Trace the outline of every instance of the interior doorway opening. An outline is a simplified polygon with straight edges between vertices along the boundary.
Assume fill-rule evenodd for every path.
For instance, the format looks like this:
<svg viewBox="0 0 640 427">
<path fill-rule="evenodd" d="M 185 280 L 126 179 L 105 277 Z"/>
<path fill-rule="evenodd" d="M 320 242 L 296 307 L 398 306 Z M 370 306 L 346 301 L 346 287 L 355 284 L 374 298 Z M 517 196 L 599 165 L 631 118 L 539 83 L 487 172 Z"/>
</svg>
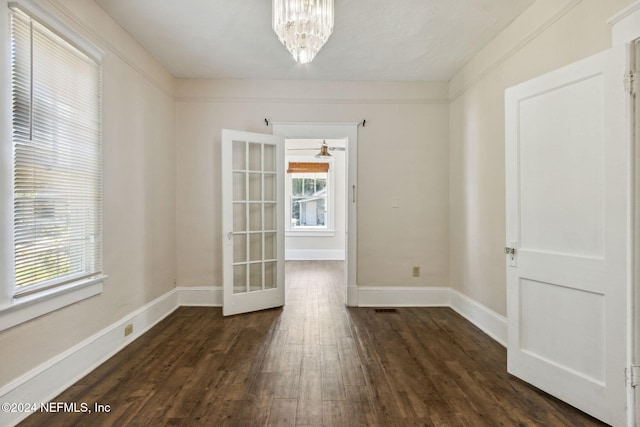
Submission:
<svg viewBox="0 0 640 427">
<path fill-rule="evenodd" d="M 346 230 L 346 198 L 347 190 L 345 144 L 345 139 L 285 139 L 285 208 L 285 260 L 290 261 L 345 261 Z M 323 143 L 328 148 L 327 155 L 319 156 Z"/>
<path fill-rule="evenodd" d="M 340 202 L 344 202 L 344 229 L 339 231 L 344 242 L 343 248 L 345 304 L 349 306 L 358 306 L 357 281 L 357 147 L 357 135 L 358 123 L 273 123 L 273 134 L 284 137 L 285 141 L 296 140 L 302 150 L 291 150 L 310 154 L 313 158 L 320 150 L 321 141 L 331 142 L 328 145 L 345 149 L 330 151 L 332 155 L 339 152 L 344 159 L 344 182 L 340 189 L 334 189 L 334 196 L 338 197 L 340 191 Z M 334 236 L 338 234 L 338 230 L 331 228 L 331 218 L 318 218 L 318 209 L 313 205 L 304 206 L 312 217 L 305 217 L 304 226 L 313 227 L 312 222 L 316 220 L 316 226 L 325 227 L 316 229 L 315 233 L 329 233 L 334 232 Z M 296 213 L 289 212 L 289 221 L 286 226 L 290 229 L 284 233 L 286 237 L 295 237 L 302 223 L 300 212 L 300 206 Z M 285 250 L 289 250 L 289 260 L 295 255 L 295 250 L 290 238 L 289 244 L 285 243 Z M 293 202 L 290 198 L 286 203 L 285 209 L 293 210 Z M 313 181 L 314 191 L 321 190 L 322 183 L 317 187 L 317 182 Z M 324 252 L 324 257 L 329 256 L 330 252 Z M 305 149 L 314 147 L 310 152 Z M 286 181 L 290 180 L 294 176 L 289 176 Z M 337 256 L 338 252 L 334 252 L 333 257 Z M 308 185 L 311 192 L 311 181 Z M 297 221 L 294 227 L 292 220 Z M 315 249 L 316 254 L 322 253 Z M 299 180 L 295 185 L 301 185 Z M 287 156 L 287 149 L 283 155 Z M 327 226 L 321 225 L 323 221 Z M 311 232 L 307 229 L 307 235 Z M 330 241 L 325 238 L 324 242 Z M 314 201 L 305 201 L 309 203 Z"/>
</svg>

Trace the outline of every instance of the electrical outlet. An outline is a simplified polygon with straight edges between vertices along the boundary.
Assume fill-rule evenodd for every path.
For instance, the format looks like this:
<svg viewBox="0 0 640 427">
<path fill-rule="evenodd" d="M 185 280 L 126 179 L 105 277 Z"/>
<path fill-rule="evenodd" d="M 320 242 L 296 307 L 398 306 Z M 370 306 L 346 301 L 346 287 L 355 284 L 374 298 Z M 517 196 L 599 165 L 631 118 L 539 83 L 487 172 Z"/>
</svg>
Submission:
<svg viewBox="0 0 640 427">
<path fill-rule="evenodd" d="M 129 324 L 127 325 L 126 325 L 124 333 L 126 337 L 127 336 L 133 333 L 133 324 Z"/>
<path fill-rule="evenodd" d="M 414 266 L 412 270 L 412 273 L 413 277 L 419 277 L 420 275 L 420 267 L 416 266 Z"/>
</svg>

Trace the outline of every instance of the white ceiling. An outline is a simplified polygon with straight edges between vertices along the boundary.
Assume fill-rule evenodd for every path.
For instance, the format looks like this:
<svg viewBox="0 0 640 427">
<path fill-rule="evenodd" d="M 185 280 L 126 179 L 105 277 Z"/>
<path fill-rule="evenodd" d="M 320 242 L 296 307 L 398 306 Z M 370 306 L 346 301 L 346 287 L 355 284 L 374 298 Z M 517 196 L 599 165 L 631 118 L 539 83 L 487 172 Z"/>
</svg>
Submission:
<svg viewBox="0 0 640 427">
<path fill-rule="evenodd" d="M 477 52 L 529 6 L 533 0 L 335 0 L 335 21 L 334 32 L 312 63 L 303 65 L 296 64 L 286 49 L 281 45 L 271 27 L 271 0 L 96 0 L 121 26 L 175 76 L 185 78 L 297 79 L 379 81 L 446 81 Z"/>
</svg>

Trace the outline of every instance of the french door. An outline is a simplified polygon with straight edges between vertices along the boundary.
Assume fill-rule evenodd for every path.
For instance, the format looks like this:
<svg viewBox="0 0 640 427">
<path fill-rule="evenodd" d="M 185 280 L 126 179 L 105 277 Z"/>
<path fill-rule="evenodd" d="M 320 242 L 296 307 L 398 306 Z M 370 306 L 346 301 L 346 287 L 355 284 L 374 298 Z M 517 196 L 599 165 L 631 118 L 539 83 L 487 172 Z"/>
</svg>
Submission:
<svg viewBox="0 0 640 427">
<path fill-rule="evenodd" d="M 284 305 L 284 213 L 283 209 L 284 149 L 284 137 L 222 129 L 222 222 L 223 244 L 223 312 L 225 316 L 276 307 Z"/>
<path fill-rule="evenodd" d="M 508 371 L 514 375 L 612 425 L 626 425 L 626 398 L 625 369 L 629 362 L 627 356 L 630 228 L 630 140 L 627 125 L 629 95 L 625 90 L 623 78 L 627 68 L 627 51 L 620 46 L 511 88 L 506 91 L 506 160 Z"/>
</svg>

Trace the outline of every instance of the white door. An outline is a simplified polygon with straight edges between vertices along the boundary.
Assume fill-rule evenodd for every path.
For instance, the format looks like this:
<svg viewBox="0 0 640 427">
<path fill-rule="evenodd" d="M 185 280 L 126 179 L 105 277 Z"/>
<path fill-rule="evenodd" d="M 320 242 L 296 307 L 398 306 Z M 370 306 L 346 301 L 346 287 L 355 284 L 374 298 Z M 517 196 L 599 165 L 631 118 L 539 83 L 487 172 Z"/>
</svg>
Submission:
<svg viewBox="0 0 640 427">
<path fill-rule="evenodd" d="M 506 162 L 507 246 L 516 250 L 507 260 L 508 372 L 612 425 L 626 425 L 626 384 L 628 313 L 627 305 L 630 225 L 629 218 L 630 141 L 625 127 L 629 96 L 624 89 L 623 78 L 627 66 L 626 51 L 622 48 L 610 50 L 506 90 Z"/>
<path fill-rule="evenodd" d="M 222 129 L 222 213 L 223 251 L 223 312 L 224 316 L 276 307 L 284 306 L 284 222 L 283 199 L 284 159 L 284 137 Z"/>
</svg>

